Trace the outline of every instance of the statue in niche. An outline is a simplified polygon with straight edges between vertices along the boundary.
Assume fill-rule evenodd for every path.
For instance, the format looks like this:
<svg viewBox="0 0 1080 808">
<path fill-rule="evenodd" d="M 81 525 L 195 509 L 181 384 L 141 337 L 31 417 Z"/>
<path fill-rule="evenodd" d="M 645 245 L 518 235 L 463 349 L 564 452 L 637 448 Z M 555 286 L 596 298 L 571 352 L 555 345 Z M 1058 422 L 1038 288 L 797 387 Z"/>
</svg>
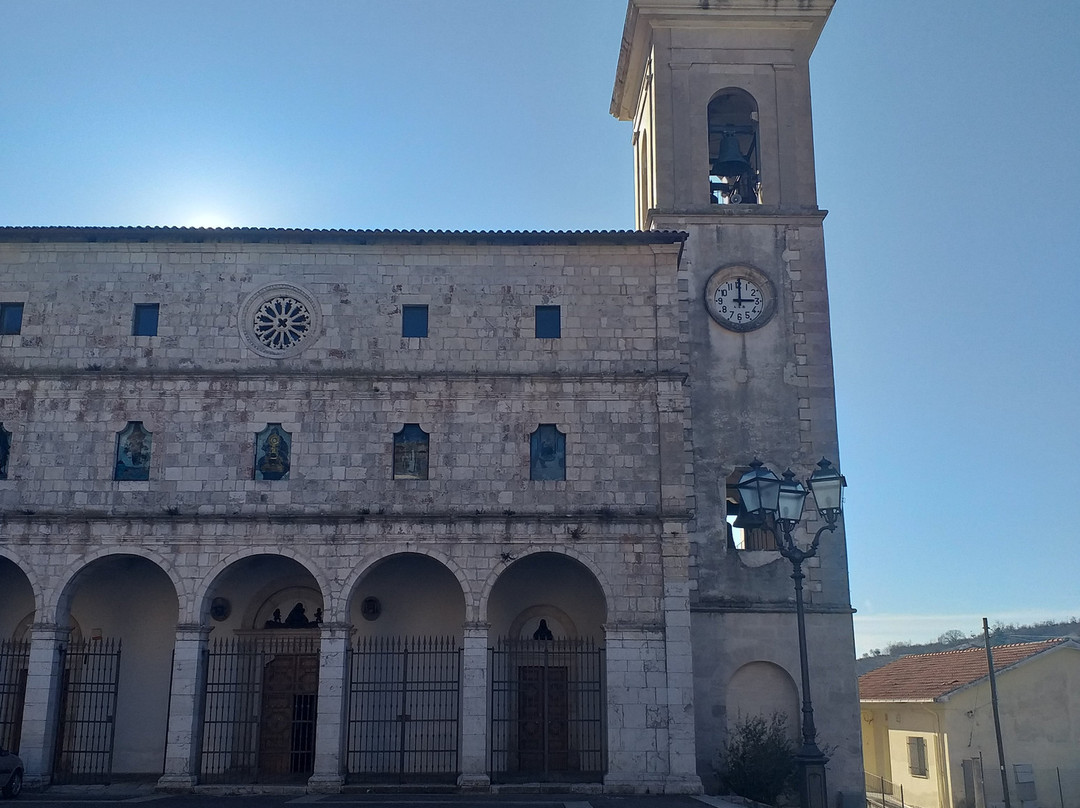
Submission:
<svg viewBox="0 0 1080 808">
<path fill-rule="evenodd" d="M 315 609 L 314 620 L 307 620 L 306 610 L 302 602 L 297 602 L 283 622 L 280 609 L 274 609 L 273 619 L 265 622 L 264 629 L 271 629 L 315 628 L 322 624 L 323 612 L 322 607 Z"/>
<path fill-rule="evenodd" d="M 283 430 L 280 423 L 271 423 L 261 432 L 256 435 L 255 480 L 280 480 L 289 478 L 290 464 L 291 437 L 289 433 Z"/>
<path fill-rule="evenodd" d="M 118 433 L 114 479 L 127 481 L 131 480 L 142 481 L 149 479 L 149 469 L 151 453 L 152 434 L 145 429 L 142 422 L 129 422 L 126 428 Z"/>
<path fill-rule="evenodd" d="M 546 619 L 541 619 L 537 628 L 533 634 L 533 639 L 541 641 L 550 641 L 554 640 L 553 634 L 547 624 Z"/>
</svg>

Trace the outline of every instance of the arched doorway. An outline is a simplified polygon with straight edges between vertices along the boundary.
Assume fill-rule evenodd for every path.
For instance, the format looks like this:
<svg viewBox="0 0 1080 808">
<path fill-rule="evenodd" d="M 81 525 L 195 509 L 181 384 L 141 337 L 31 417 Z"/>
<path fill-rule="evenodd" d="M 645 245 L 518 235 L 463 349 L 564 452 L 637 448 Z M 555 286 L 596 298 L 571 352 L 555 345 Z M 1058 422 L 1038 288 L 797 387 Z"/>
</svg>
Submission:
<svg viewBox="0 0 1080 808">
<path fill-rule="evenodd" d="M 319 677 L 319 630 L 323 617 L 323 594 L 313 574 L 292 558 L 266 554 L 247 557 L 230 565 L 215 578 L 207 591 L 203 610 L 214 630 L 209 644 L 200 772 L 202 782 L 304 782 L 313 772 Z"/>
<path fill-rule="evenodd" d="M 178 601 L 175 586 L 166 572 L 154 562 L 137 555 L 117 554 L 95 559 L 76 573 L 66 587 L 58 611 L 58 621 L 73 628 L 63 655 L 63 672 L 53 783 L 83 783 L 106 782 L 115 776 L 157 776 L 162 773 L 166 738 L 172 653 L 178 616 Z"/>
<path fill-rule="evenodd" d="M 593 574 L 580 562 L 556 553 L 539 553 L 527 556 L 508 567 L 492 588 L 487 608 L 493 637 L 491 652 L 491 776 L 493 781 L 599 781 L 606 770 L 603 625 L 607 610 L 603 591 Z"/>
<path fill-rule="evenodd" d="M 349 702 L 346 750 L 348 777 L 355 782 L 454 782 L 459 774 L 461 644 L 466 605 L 461 585 L 452 572 L 436 560 L 420 554 L 403 553 L 379 561 L 360 578 L 348 603 L 356 638 L 349 671 Z"/>
<path fill-rule="evenodd" d="M 22 716 L 29 659 L 28 627 L 32 624 L 35 608 L 33 589 L 25 573 L 11 560 L 0 556 L 0 748 L 18 750 L 20 745 Z"/>
</svg>

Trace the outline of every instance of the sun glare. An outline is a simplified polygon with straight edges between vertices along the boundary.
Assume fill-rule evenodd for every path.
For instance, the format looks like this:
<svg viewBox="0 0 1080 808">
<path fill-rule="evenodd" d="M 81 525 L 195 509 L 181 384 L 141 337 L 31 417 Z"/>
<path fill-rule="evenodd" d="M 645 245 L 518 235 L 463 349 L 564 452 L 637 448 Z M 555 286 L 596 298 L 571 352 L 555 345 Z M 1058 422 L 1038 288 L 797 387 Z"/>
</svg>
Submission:
<svg viewBox="0 0 1080 808">
<path fill-rule="evenodd" d="M 188 227 L 205 228 L 214 228 L 229 227 L 236 226 L 225 215 L 213 212 L 200 212 L 187 217 L 182 226 Z"/>
</svg>

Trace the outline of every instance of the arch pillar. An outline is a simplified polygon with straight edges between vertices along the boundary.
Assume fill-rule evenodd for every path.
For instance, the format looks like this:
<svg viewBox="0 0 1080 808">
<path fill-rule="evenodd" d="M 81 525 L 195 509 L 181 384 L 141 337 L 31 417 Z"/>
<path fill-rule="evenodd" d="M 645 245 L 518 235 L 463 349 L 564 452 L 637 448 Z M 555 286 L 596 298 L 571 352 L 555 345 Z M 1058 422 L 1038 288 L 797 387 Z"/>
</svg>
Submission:
<svg viewBox="0 0 1080 808">
<path fill-rule="evenodd" d="M 703 786 L 696 769 L 696 754 L 693 664 L 692 653 L 688 543 L 682 524 L 664 524 L 665 539 L 662 549 L 664 576 L 663 608 L 667 685 L 664 697 L 668 718 L 668 770 L 664 793 L 701 794 Z"/>
<path fill-rule="evenodd" d="M 320 632 L 320 653 L 314 767 L 313 772 L 307 782 L 309 792 L 322 793 L 339 793 L 345 783 L 344 769 L 344 753 L 347 730 L 346 720 L 347 688 L 350 681 L 348 666 L 351 625 L 343 622 L 323 623 Z"/>
<path fill-rule="evenodd" d="M 156 786 L 161 790 L 180 791 L 190 790 L 197 782 L 198 775 L 206 676 L 205 657 L 211 628 L 197 623 L 182 624 L 176 628 L 169 706 L 164 771 Z"/>
<path fill-rule="evenodd" d="M 464 790 L 485 791 L 491 789 L 487 763 L 488 737 L 488 636 L 490 625 L 485 622 L 466 622 L 463 628 L 461 701 L 461 737 L 460 760 L 461 772 L 457 785 Z"/>
<path fill-rule="evenodd" d="M 53 757 L 56 740 L 62 671 L 62 653 L 70 633 L 70 628 L 52 623 L 35 623 L 32 627 L 20 746 L 25 767 L 25 779 L 29 786 L 47 786 L 51 780 Z"/>
</svg>

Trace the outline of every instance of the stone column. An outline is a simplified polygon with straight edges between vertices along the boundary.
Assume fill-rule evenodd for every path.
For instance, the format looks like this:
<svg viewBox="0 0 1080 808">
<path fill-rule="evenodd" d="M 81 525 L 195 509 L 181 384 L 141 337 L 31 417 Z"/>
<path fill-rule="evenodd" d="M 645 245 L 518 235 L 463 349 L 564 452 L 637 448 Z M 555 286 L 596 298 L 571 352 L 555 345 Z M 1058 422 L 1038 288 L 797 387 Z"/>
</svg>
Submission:
<svg viewBox="0 0 1080 808">
<path fill-rule="evenodd" d="M 206 686 L 206 670 L 205 657 L 211 628 L 195 623 L 177 625 L 174 648 L 164 771 L 157 784 L 158 789 L 169 791 L 190 791 L 198 781 Z"/>
<path fill-rule="evenodd" d="M 666 702 L 668 706 L 668 769 L 665 793 L 700 794 L 703 789 L 696 768 L 695 712 L 691 630 L 689 601 L 688 544 L 683 523 L 665 524 L 662 554 L 664 577 L 664 593 L 663 602 L 665 647 L 665 666 L 667 674 Z"/>
<path fill-rule="evenodd" d="M 490 789 L 490 779 L 487 769 L 488 735 L 488 638 L 489 624 L 481 622 L 473 622 L 465 624 L 462 655 L 461 710 L 460 776 L 457 784 L 464 790 L 485 791 Z"/>
<path fill-rule="evenodd" d="M 62 676 L 62 650 L 69 639 L 70 629 L 50 623 L 35 623 L 32 628 L 21 736 L 20 751 L 25 767 L 25 780 L 28 786 L 47 786 L 51 780 Z"/>
<path fill-rule="evenodd" d="M 653 625 L 609 624 L 605 631 L 607 678 L 608 771 L 604 778 L 605 793 L 663 793 L 667 772 L 667 726 L 666 679 L 663 668 L 665 651 L 662 627 Z"/>
<path fill-rule="evenodd" d="M 349 643 L 352 627 L 349 623 L 324 623 L 321 628 L 318 695 L 314 771 L 307 784 L 309 792 L 322 793 L 337 793 L 341 791 L 345 781 L 345 745 L 348 727 L 346 714 L 349 653 Z"/>
</svg>

